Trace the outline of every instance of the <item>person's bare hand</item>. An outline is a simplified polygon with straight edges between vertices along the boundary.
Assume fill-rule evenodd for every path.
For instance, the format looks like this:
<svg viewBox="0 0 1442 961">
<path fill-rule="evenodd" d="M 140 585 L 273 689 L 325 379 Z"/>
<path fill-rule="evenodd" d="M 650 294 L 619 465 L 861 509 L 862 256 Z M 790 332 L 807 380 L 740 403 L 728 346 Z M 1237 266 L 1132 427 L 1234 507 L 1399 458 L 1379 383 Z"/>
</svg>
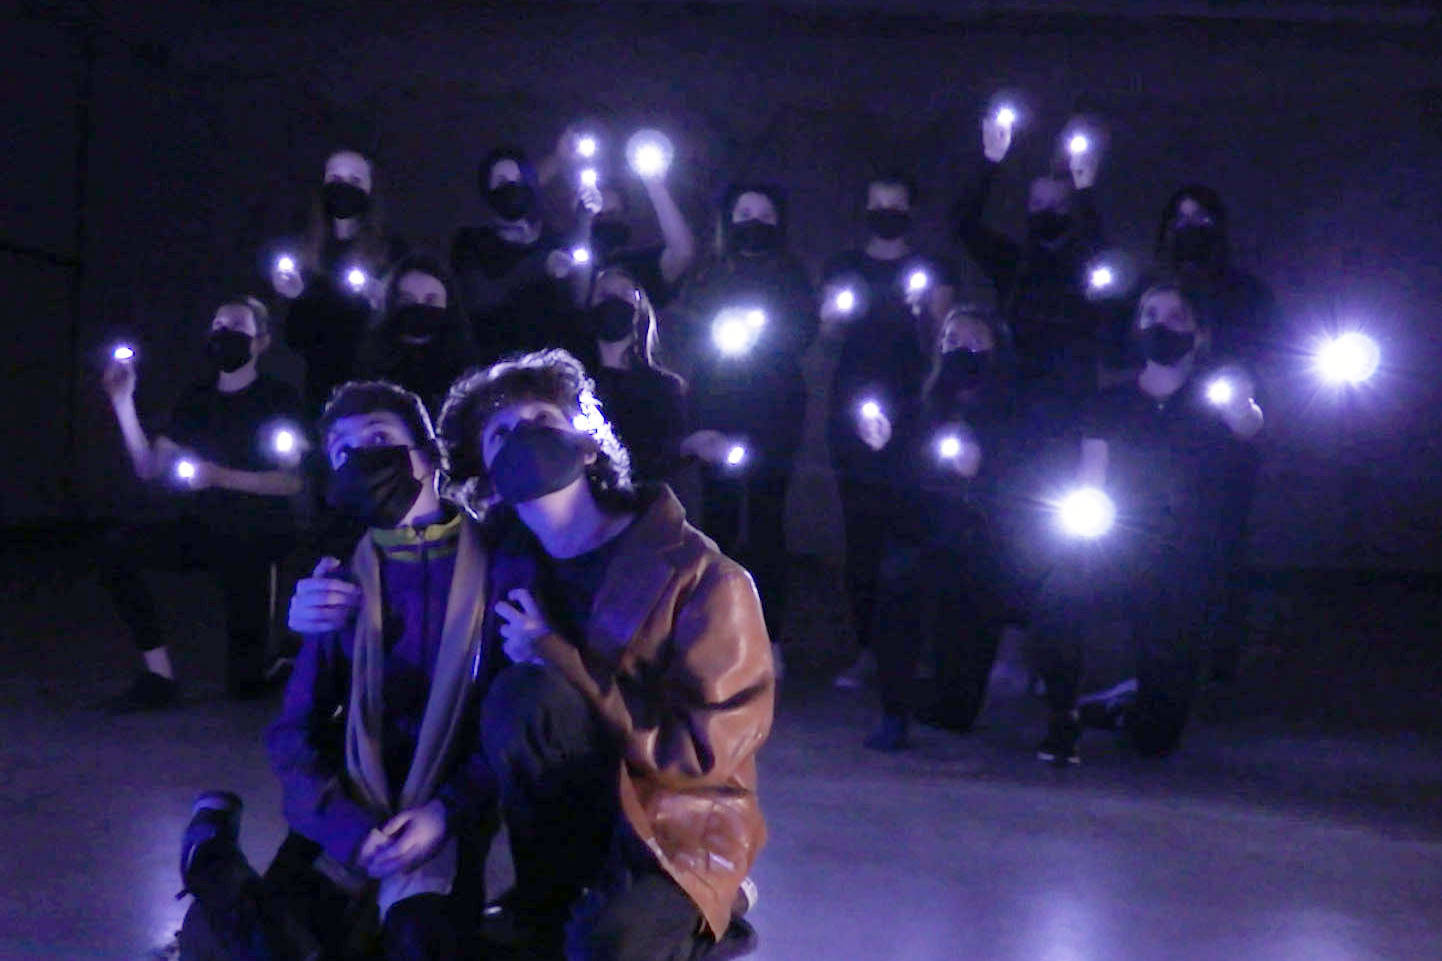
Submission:
<svg viewBox="0 0 1442 961">
<path fill-rule="evenodd" d="M 299 271 L 294 269 L 282 269 L 278 264 L 272 267 L 270 278 L 273 288 L 277 294 L 288 300 L 292 300 L 300 296 L 304 289 L 304 280 Z"/>
<path fill-rule="evenodd" d="M 133 362 L 115 360 L 111 359 L 102 373 L 101 382 L 103 387 L 113 403 L 117 403 L 132 400 L 137 382 L 137 374 Z"/>
<path fill-rule="evenodd" d="M 322 557 L 310 577 L 298 581 L 290 602 L 287 623 L 289 629 L 301 634 L 319 634 L 343 630 L 356 616 L 363 598 L 360 588 L 349 581 L 330 576 L 341 568 L 341 563 L 336 557 Z"/>
<path fill-rule="evenodd" d="M 364 844 L 361 858 L 358 863 L 371 877 L 379 879 L 412 870 L 424 863 L 438 852 L 448 836 L 445 806 L 438 800 L 432 800 L 423 806 L 403 811 L 389 820 L 378 830 L 389 842 L 376 846 L 367 858 Z"/>
<path fill-rule="evenodd" d="M 883 412 L 866 413 L 857 413 L 856 419 L 858 436 L 872 451 L 879 451 L 886 447 L 892 436 L 893 429 L 890 421 Z"/>
<path fill-rule="evenodd" d="M 683 455 L 695 457 L 712 465 L 719 465 L 725 462 L 727 456 L 734 444 L 730 438 L 718 431 L 710 429 L 702 429 L 692 433 L 683 440 L 681 448 Z"/>
<path fill-rule="evenodd" d="M 575 265 L 569 253 L 559 249 L 551 252 L 547 257 L 545 263 L 545 269 L 548 275 L 557 280 L 563 279 L 569 276 Z"/>
<path fill-rule="evenodd" d="M 1097 150 L 1092 149 L 1077 153 L 1070 154 L 1069 164 L 1071 174 L 1075 188 L 1079 190 L 1089 189 L 1095 185 L 1099 171 L 1099 158 Z"/>
<path fill-rule="evenodd" d="M 578 191 L 578 203 L 588 216 L 594 217 L 601 211 L 603 204 L 603 199 L 600 189 L 594 185 L 588 186 L 583 185 Z"/>
<path fill-rule="evenodd" d="M 994 163 L 1000 163 L 1005 158 L 1011 147 L 1013 139 L 1013 126 L 1001 123 L 994 114 L 990 114 L 982 120 L 983 148 L 984 154 L 988 160 Z"/>
<path fill-rule="evenodd" d="M 508 600 L 498 602 L 495 606 L 496 613 L 504 620 L 500 628 L 503 639 L 503 649 L 513 663 L 543 664 L 544 660 L 536 650 L 536 641 L 550 633 L 552 629 L 531 592 L 523 587 L 508 592 Z"/>
</svg>

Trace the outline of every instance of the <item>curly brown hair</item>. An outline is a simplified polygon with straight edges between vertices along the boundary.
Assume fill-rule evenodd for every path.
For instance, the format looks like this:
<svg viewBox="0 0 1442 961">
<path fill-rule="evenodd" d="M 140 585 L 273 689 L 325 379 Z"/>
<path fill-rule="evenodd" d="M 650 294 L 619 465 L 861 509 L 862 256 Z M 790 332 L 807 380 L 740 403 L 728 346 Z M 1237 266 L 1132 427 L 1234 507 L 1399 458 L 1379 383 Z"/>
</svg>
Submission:
<svg viewBox="0 0 1442 961">
<path fill-rule="evenodd" d="M 452 385 L 439 417 L 438 436 L 449 461 L 442 488 L 446 496 L 481 520 L 496 506 L 498 499 L 483 457 L 481 438 L 491 417 L 505 408 L 528 400 L 554 404 L 596 442 L 597 458 L 584 473 L 593 496 L 605 506 L 627 510 L 636 504 L 636 493 L 630 476 L 630 457 L 602 413 L 593 382 L 580 362 L 565 350 L 552 348 L 518 356 L 466 374 Z"/>
</svg>

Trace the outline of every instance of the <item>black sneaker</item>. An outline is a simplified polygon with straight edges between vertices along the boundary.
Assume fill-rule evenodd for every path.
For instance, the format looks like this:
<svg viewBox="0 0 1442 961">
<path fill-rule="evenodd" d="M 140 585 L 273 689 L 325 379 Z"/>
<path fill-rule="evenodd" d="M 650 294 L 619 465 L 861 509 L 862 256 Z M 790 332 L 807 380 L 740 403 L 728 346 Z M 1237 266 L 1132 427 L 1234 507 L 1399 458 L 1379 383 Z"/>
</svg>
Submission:
<svg viewBox="0 0 1442 961">
<path fill-rule="evenodd" d="M 866 748 L 887 753 L 895 753 L 907 749 L 910 745 L 908 733 L 909 725 L 905 716 L 885 714 L 879 726 L 863 743 Z"/>
<path fill-rule="evenodd" d="M 225 842 L 232 846 L 237 846 L 243 807 L 242 799 L 231 791 L 206 791 L 197 796 L 192 808 L 192 816 L 183 835 L 180 865 L 183 884 L 189 885 L 188 875 L 198 853 L 203 846 L 214 841 Z"/>
<path fill-rule="evenodd" d="M 1040 760 L 1057 766 L 1080 765 L 1079 742 L 1082 730 L 1077 714 L 1073 711 L 1053 716 L 1050 722 L 1047 735 L 1037 749 L 1037 756 Z"/>
<path fill-rule="evenodd" d="M 179 689 L 176 681 L 153 672 L 148 671 L 139 675 L 127 690 L 109 701 L 107 707 L 109 714 L 123 714 L 166 709 L 176 706 L 179 702 Z"/>
</svg>

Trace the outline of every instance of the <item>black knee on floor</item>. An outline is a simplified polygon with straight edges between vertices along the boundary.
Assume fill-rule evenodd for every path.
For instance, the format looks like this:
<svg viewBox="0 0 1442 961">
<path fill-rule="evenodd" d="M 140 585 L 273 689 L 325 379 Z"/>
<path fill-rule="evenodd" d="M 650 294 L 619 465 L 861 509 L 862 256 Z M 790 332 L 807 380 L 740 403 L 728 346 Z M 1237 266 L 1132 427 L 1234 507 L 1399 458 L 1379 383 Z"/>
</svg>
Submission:
<svg viewBox="0 0 1442 961">
<path fill-rule="evenodd" d="M 422 894 L 405 899 L 392 906 L 386 916 L 383 927 L 384 957 L 389 961 L 449 961 L 461 955 L 449 898 L 439 894 Z"/>
<path fill-rule="evenodd" d="M 555 670 L 534 665 L 520 664 L 505 669 L 492 682 L 482 709 L 482 740 L 487 758 L 499 771 L 518 750 L 534 750 L 552 734 L 559 734 L 573 724 L 589 724 L 589 709 L 581 695 Z"/>
</svg>

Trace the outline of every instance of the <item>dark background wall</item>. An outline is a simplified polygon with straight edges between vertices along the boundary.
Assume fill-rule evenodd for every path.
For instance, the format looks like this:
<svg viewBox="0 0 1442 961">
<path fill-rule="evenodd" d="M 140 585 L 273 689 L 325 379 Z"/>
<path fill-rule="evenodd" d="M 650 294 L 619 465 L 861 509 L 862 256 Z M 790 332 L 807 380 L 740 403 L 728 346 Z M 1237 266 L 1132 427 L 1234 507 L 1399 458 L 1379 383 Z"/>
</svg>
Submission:
<svg viewBox="0 0 1442 961">
<path fill-rule="evenodd" d="M 624 131 L 642 123 L 668 129 L 681 151 L 671 180 L 702 234 L 716 192 L 729 176 L 772 177 L 792 188 L 795 245 L 812 264 L 859 235 L 858 187 L 872 164 L 910 166 L 922 178 L 929 246 L 965 260 L 947 241 L 943 213 L 979 153 L 978 114 L 999 86 L 1024 90 L 1029 116 L 997 201 L 997 222 L 1019 229 L 1025 178 L 1046 162 L 1057 128 L 1077 109 L 1102 117 L 1112 139 L 1099 192 L 1108 232 L 1121 247 L 1146 255 L 1163 200 L 1182 181 L 1207 180 L 1232 202 L 1239 259 L 1275 285 L 1299 349 L 1294 367 L 1272 372 L 1267 468 L 1257 512 L 1256 562 L 1264 566 L 1360 565 L 1436 569 L 1442 545 L 1442 388 L 1435 373 L 1442 358 L 1442 66 L 1437 19 L 1416 5 L 1386 4 L 1388 14 L 1265 19 L 1299 5 L 1232 5 L 1261 19 L 1129 15 L 1151 5 L 1091 4 L 1122 16 L 996 13 L 1007 7 L 1075 9 L 1085 5 L 908 3 L 885 14 L 856 3 L 432 4 L 419 11 L 362 0 L 349 3 L 103 4 L 98 11 L 81 285 L 62 261 L 75 252 L 76 101 L 84 79 L 84 4 L 24 3 L 6 25 L 0 108 L 8 133 L 0 211 L 9 375 L 0 380 L 0 428 L 11 454 L 0 493 L 0 521 L 18 523 L 129 512 L 141 502 L 95 379 L 95 358 L 118 331 L 137 335 L 145 352 L 141 405 L 162 409 L 195 371 L 201 334 L 218 296 L 261 285 L 259 250 L 295 226 L 328 149 L 346 142 L 377 152 L 393 223 L 411 242 L 442 248 L 454 227 L 482 216 L 473 170 L 483 150 L 505 139 L 543 152 L 569 118 L 601 109 Z M 1383 342 L 1387 368 L 1346 407 L 1306 377 L 1301 349 L 1315 333 L 1341 321 L 1365 324 Z M 812 450 L 796 512 L 796 548 L 834 554 L 837 544 L 821 450 Z M 274 369 L 297 377 L 294 359 L 277 352 Z M 78 374 L 70 392 L 72 333 Z"/>
</svg>

